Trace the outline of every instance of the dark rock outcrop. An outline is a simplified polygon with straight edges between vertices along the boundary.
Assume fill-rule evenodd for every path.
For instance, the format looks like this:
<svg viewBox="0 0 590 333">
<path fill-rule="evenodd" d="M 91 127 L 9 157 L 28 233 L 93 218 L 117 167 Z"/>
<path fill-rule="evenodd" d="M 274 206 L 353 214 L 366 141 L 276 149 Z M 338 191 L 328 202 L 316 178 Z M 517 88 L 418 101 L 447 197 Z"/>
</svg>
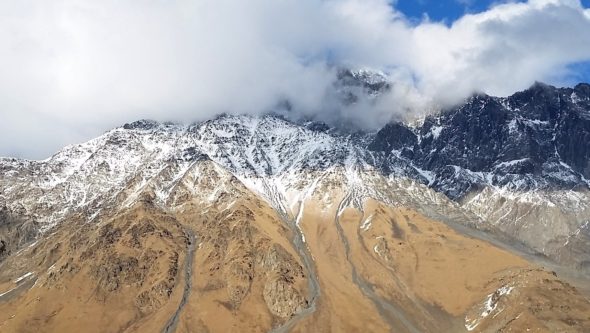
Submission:
<svg viewBox="0 0 590 333">
<path fill-rule="evenodd" d="M 368 145 L 368 149 L 380 155 L 387 162 L 380 165 L 385 172 L 394 172 L 407 162 L 424 171 L 431 172 L 435 178 L 429 184 L 457 201 L 474 189 L 485 184 L 503 186 L 516 190 L 549 189 L 569 189 L 589 186 L 586 179 L 590 178 L 590 119 L 590 84 L 580 84 L 573 88 L 557 88 L 537 82 L 530 88 L 506 98 L 493 97 L 481 94 L 474 95 L 463 104 L 445 111 L 440 114 L 427 117 L 421 126 L 411 127 L 402 123 L 391 123 L 382 128 Z"/>
</svg>

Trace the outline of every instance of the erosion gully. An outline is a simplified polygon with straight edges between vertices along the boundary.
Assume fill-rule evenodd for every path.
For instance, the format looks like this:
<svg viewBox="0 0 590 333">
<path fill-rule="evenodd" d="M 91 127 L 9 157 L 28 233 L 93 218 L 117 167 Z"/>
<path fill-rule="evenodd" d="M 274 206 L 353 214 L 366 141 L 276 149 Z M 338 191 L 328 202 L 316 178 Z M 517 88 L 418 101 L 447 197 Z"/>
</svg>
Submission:
<svg viewBox="0 0 590 333">
<path fill-rule="evenodd" d="M 302 231 L 298 227 L 296 223 L 296 218 L 292 218 L 285 212 L 281 209 L 280 213 L 281 217 L 292 232 L 293 236 L 291 242 L 298 254 L 307 272 L 309 293 L 311 299 L 307 308 L 293 316 L 292 318 L 280 326 L 272 329 L 269 333 L 284 333 L 288 332 L 298 323 L 315 312 L 317 307 L 317 300 L 320 296 L 321 292 L 320 287 L 319 280 L 316 273 L 315 265 L 308 248 L 303 239 Z M 300 210 L 303 208 L 305 197 L 299 202 Z"/>
<path fill-rule="evenodd" d="M 171 317 L 170 317 L 162 330 L 162 333 L 171 333 L 175 332 L 178 324 L 180 315 L 188 300 L 190 296 L 192 288 L 192 272 L 193 262 L 195 251 L 196 238 L 193 231 L 189 228 L 185 228 L 185 232 L 188 236 L 189 242 L 187 249 L 187 254 L 185 259 L 184 272 L 185 284 L 181 301 L 176 310 Z"/>
<path fill-rule="evenodd" d="M 349 202 L 352 202 L 351 193 L 347 193 L 341 201 L 336 212 L 334 221 L 338 234 L 344 245 L 346 258 L 350 265 L 352 270 L 352 281 L 358 286 L 361 291 L 376 307 L 380 315 L 390 326 L 390 331 L 401 332 L 420 333 L 423 331 L 416 327 L 406 316 L 401 308 L 395 304 L 388 301 L 378 296 L 371 285 L 358 274 L 355 266 L 350 258 L 350 246 L 339 220 L 339 213 L 347 206 Z M 362 210 L 363 207 L 357 207 Z"/>
</svg>

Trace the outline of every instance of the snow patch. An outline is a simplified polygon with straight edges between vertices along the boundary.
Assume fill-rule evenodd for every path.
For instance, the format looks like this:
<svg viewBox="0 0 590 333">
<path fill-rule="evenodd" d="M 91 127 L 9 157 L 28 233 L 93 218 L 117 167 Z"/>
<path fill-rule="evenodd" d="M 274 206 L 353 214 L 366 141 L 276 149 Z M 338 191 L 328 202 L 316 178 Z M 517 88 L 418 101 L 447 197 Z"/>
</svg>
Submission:
<svg viewBox="0 0 590 333">
<path fill-rule="evenodd" d="M 373 249 L 374 249 L 374 252 L 378 254 L 379 256 L 380 254 L 378 250 L 378 245 L 380 244 L 376 244 Z"/>
<path fill-rule="evenodd" d="M 440 135 L 443 129 L 443 127 L 441 126 L 433 126 L 430 131 L 430 133 L 434 139 L 437 139 Z"/>
<path fill-rule="evenodd" d="M 505 295 L 509 295 L 515 287 L 507 286 L 503 286 L 497 290 L 493 293 L 488 295 L 487 299 L 483 302 L 483 310 L 480 315 L 476 318 L 472 320 L 465 318 L 465 326 L 468 331 L 474 330 L 481 322 L 481 321 L 487 317 L 497 308 L 500 297 Z"/>
<path fill-rule="evenodd" d="M 529 160 L 529 158 L 523 158 L 525 159 L 520 159 L 508 161 L 503 162 L 499 163 L 495 166 L 495 168 L 508 167 L 520 164 Z"/>
<path fill-rule="evenodd" d="M 33 273 L 31 272 L 29 272 L 20 277 L 15 280 L 14 283 L 18 283 L 17 284 L 27 278 L 33 275 Z"/>
<path fill-rule="evenodd" d="M 12 288 L 14 289 L 11 289 L 3 293 L 0 293 L 0 297 L 4 296 L 4 295 L 8 294 L 17 288 Z"/>
<path fill-rule="evenodd" d="M 572 92 L 572 94 L 570 96 L 571 99 L 574 104 L 576 104 L 580 102 L 581 100 L 577 94 L 575 93 L 577 92 Z M 589 13 L 589 17 L 590 19 L 590 15 Z"/>
<path fill-rule="evenodd" d="M 415 170 L 428 181 L 428 183 L 427 185 L 429 186 L 433 184 L 436 178 L 436 174 L 434 172 L 420 169 L 421 168 L 414 167 Z"/>
<path fill-rule="evenodd" d="M 366 218 L 360 227 L 362 231 L 368 231 L 370 228 L 372 224 L 373 215 L 370 215 L 367 219 Z"/>
</svg>

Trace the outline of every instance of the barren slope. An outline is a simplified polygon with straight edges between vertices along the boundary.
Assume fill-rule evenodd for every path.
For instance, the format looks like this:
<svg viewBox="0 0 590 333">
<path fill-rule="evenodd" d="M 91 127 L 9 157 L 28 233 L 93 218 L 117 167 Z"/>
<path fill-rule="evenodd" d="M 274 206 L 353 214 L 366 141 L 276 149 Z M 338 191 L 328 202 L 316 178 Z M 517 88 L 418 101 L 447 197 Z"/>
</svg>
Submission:
<svg viewBox="0 0 590 333">
<path fill-rule="evenodd" d="M 131 180 L 126 191 L 119 192 L 113 204 L 92 219 L 84 215 L 74 215 L 49 231 L 38 241 L 7 257 L 0 267 L 0 332 L 286 332 L 392 331 L 403 332 L 521 331 L 525 330 L 583 332 L 590 330 L 590 304 L 576 289 L 534 264 L 485 242 L 458 233 L 444 224 L 425 216 L 412 207 L 362 196 L 347 169 L 337 168 L 324 174 L 281 210 L 249 190 L 241 181 L 212 161 L 200 160 L 183 170 L 182 176 L 171 183 L 172 169 L 162 171 L 149 183 L 138 188 Z"/>
</svg>

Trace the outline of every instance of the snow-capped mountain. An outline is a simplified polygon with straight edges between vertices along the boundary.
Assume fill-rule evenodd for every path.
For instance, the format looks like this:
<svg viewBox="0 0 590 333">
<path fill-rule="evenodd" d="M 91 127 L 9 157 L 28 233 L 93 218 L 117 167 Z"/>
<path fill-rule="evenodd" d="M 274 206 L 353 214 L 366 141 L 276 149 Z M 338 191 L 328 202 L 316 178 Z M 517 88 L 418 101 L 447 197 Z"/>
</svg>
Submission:
<svg viewBox="0 0 590 333">
<path fill-rule="evenodd" d="M 484 95 L 474 95 L 462 105 L 437 115 L 427 117 L 418 127 L 401 124 L 388 124 L 378 132 L 368 149 L 377 153 L 386 160 L 380 167 L 384 173 L 395 173 L 400 157 L 422 172 L 414 177 L 457 202 L 465 209 L 478 215 L 489 225 L 493 225 L 538 251 L 552 257 L 576 261 L 580 266 L 587 266 L 588 258 L 583 251 L 570 249 L 572 239 L 579 245 L 587 246 L 587 223 L 590 219 L 588 207 L 588 184 L 590 160 L 587 143 L 590 133 L 590 84 L 580 84 L 573 88 L 557 88 L 538 83 L 529 89 L 506 98 L 497 98 Z"/>
<path fill-rule="evenodd" d="M 186 125 L 142 120 L 123 125 L 85 143 L 68 146 L 42 162 L 0 157 L 0 264 L 14 267 L 0 274 L 0 288 L 8 277 L 12 289 L 0 293 L 0 303 L 28 285 L 25 303 L 68 285 L 94 286 L 88 292 L 115 312 L 117 293 L 129 293 L 142 318 L 164 308 L 180 285 L 178 270 L 185 272 L 183 300 L 163 331 L 173 331 L 191 292 L 202 293 L 201 307 L 225 305 L 235 328 L 247 322 L 248 312 L 237 311 L 244 302 L 258 305 L 264 315 L 258 324 L 281 333 L 293 327 L 336 329 L 325 320 L 328 313 L 352 331 L 370 315 L 377 320 L 371 330 L 428 331 L 455 330 L 457 317 L 465 317 L 459 328 L 493 330 L 518 324 L 522 313 L 513 304 L 530 306 L 528 324 L 537 322 L 540 305 L 536 303 L 538 290 L 558 304 L 583 300 L 553 275 L 495 246 L 537 261 L 539 253 L 551 259 L 541 261 L 569 272 L 572 267 L 585 276 L 590 268 L 590 152 L 585 138 L 590 137 L 590 85 L 581 84 L 572 89 L 536 84 L 529 89 L 504 99 L 477 94 L 458 106 L 414 123 L 391 122 L 374 133 L 331 125 L 312 119 L 289 120 L 288 115 L 237 116 L 223 115 L 207 121 Z M 341 71 L 336 88 L 343 103 L 356 103 L 359 98 L 377 99 L 391 87 L 384 75 L 367 71 Z M 227 331 L 226 320 L 204 320 L 215 331 Z M 359 308 L 345 315 L 329 304 L 348 304 Z M 469 302 L 456 305 L 457 295 L 444 293 L 463 290 Z M 193 281 L 192 261 L 203 271 Z M 465 279 L 454 279 L 455 270 L 466 270 Z M 565 317 L 583 318 L 562 306 Z M 264 306 L 251 300 L 249 294 L 264 300 Z M 415 284 L 441 274 L 427 285 Z M 343 292 L 357 289 L 355 297 Z M 148 250 L 156 245 L 159 254 Z"/>
<path fill-rule="evenodd" d="M 588 195 L 590 172 L 590 152 L 585 138 L 590 138 L 590 85 L 581 84 L 572 89 L 536 84 L 529 89 L 506 98 L 475 95 L 464 104 L 440 114 L 426 117 L 419 126 L 391 122 L 375 133 L 349 135 L 320 122 L 291 122 L 278 116 L 225 116 L 192 125 L 161 124 L 153 121 L 139 121 L 122 126 L 86 143 L 69 146 L 45 161 L 28 161 L 5 158 L 0 160 L 2 192 L 0 202 L 16 215 L 29 217 L 41 224 L 41 231 L 46 230 L 70 214 L 84 211 L 91 218 L 115 198 L 129 201 L 150 185 L 150 180 L 169 172 L 168 181 L 156 192 L 159 200 L 166 200 L 167 192 L 196 160 L 209 159 L 226 168 L 281 209 L 292 206 L 295 199 L 321 175 L 340 166 L 351 176 L 345 181 L 359 188 L 358 195 L 364 197 L 391 198 L 390 184 L 381 189 L 372 182 L 411 182 L 405 194 L 389 200 L 408 200 L 415 206 L 444 205 L 468 215 L 461 222 L 487 229 L 497 228 L 544 254 L 583 265 L 590 259 L 590 253 L 571 257 L 565 249 L 588 237 L 585 226 L 590 219 L 590 199 Z M 363 85 L 373 92 L 388 88 L 384 82 L 363 72 L 354 75 L 348 72 L 341 74 L 345 86 Z M 433 196 L 433 202 L 421 200 L 423 196 Z M 362 178 L 368 175 L 377 175 L 370 182 Z"/>
<path fill-rule="evenodd" d="M 572 89 L 536 84 L 529 89 L 506 98 L 475 95 L 464 104 L 440 114 L 426 117 L 419 126 L 392 122 L 373 134 L 354 135 L 332 130 L 330 126 L 317 122 L 293 122 L 277 116 L 222 116 L 205 122 L 183 125 L 142 120 L 112 130 L 86 143 L 69 146 L 45 161 L 29 161 L 6 158 L 0 159 L 0 203 L 15 214 L 39 222 L 42 233 L 73 213 L 84 213 L 92 220 L 106 205 L 121 202 L 130 203 L 149 187 L 156 186 L 157 199 L 165 202 L 171 188 L 196 161 L 208 159 L 220 165 L 286 213 L 317 179 L 339 168 L 346 174 L 345 184 L 357 188 L 358 200 L 373 197 L 429 210 L 433 207 L 454 211 L 461 223 L 502 232 L 551 257 L 584 266 L 590 258 L 590 251 L 578 253 L 589 237 L 590 203 L 588 188 L 590 173 L 590 152 L 585 138 L 590 138 L 590 85 L 581 84 Z M 360 77 L 373 92 L 387 88 L 384 82 L 366 74 L 343 73 L 342 78 L 347 85 L 354 85 Z M 166 181 L 152 186 L 153 180 L 166 174 Z"/>
<path fill-rule="evenodd" d="M 376 136 L 369 149 L 406 158 L 421 168 L 434 172 L 437 176 L 431 185 L 454 199 L 459 199 L 481 184 L 487 184 L 523 191 L 546 188 L 546 189 L 587 187 L 590 176 L 590 156 L 585 143 L 590 132 L 590 84 L 581 84 L 572 89 L 568 88 L 558 89 L 538 83 L 529 89 L 506 98 L 496 98 L 484 95 L 475 95 L 464 104 L 437 116 L 427 117 L 421 126 L 412 128 L 399 124 L 391 124 L 382 129 Z"/>
</svg>

